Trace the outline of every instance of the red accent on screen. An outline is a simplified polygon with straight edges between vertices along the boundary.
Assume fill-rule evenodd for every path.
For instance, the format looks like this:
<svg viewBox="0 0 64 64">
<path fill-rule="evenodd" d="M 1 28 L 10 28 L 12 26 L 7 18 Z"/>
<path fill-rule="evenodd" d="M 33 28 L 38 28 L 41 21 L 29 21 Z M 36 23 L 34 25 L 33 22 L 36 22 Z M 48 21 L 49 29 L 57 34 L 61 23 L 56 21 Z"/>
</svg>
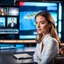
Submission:
<svg viewBox="0 0 64 64">
<path fill-rule="evenodd" d="M 24 6 L 24 2 L 20 2 L 19 4 L 20 6 Z"/>
</svg>

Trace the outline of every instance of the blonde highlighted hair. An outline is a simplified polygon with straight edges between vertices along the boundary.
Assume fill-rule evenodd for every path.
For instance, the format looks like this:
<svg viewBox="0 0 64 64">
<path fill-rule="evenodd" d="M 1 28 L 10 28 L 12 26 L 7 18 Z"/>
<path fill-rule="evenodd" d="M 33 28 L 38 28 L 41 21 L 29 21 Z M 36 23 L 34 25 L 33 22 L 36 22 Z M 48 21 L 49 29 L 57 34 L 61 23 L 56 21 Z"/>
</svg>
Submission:
<svg viewBox="0 0 64 64">
<path fill-rule="evenodd" d="M 40 12 L 35 16 L 35 20 L 37 16 L 41 16 L 45 17 L 45 19 L 49 22 L 47 23 L 51 24 L 51 26 L 49 32 L 53 38 L 55 38 L 59 43 L 60 45 L 60 39 L 57 33 L 56 28 L 54 22 L 54 20 L 49 12 L 45 11 L 44 12 Z M 42 41 L 43 35 L 41 34 L 40 33 L 37 37 L 36 41 L 39 43 L 40 43 L 41 39 Z"/>
</svg>

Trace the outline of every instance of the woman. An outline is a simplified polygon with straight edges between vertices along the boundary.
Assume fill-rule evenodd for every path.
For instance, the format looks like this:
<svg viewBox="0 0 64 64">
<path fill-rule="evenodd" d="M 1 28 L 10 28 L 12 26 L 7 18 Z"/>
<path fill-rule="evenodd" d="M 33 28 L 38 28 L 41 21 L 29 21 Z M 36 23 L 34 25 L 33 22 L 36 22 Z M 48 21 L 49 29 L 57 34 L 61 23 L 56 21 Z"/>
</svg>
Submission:
<svg viewBox="0 0 64 64">
<path fill-rule="evenodd" d="M 59 45 L 60 41 L 55 27 L 53 18 L 52 17 L 49 12 L 45 11 L 46 12 L 42 12 L 38 13 L 35 17 L 36 21 L 36 26 L 38 34 L 37 41 L 36 49 L 34 54 L 33 57 L 34 61 L 38 63 L 39 64 L 50 64 L 50 63 L 55 56 L 59 53 Z"/>
<path fill-rule="evenodd" d="M 6 13 L 5 13 L 3 8 L 0 8 L 0 15 L 6 15 Z"/>
</svg>

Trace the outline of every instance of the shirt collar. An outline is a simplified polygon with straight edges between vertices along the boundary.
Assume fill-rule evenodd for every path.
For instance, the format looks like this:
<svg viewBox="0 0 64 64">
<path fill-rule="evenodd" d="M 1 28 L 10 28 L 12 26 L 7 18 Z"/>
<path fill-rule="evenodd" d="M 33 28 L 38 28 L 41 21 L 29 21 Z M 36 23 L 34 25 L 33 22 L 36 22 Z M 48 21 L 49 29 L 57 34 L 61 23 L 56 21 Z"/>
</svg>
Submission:
<svg viewBox="0 0 64 64">
<path fill-rule="evenodd" d="M 49 34 L 47 34 L 42 40 L 43 44 L 47 43 L 45 42 L 49 40 L 50 39 L 48 38 L 52 36 Z"/>
</svg>

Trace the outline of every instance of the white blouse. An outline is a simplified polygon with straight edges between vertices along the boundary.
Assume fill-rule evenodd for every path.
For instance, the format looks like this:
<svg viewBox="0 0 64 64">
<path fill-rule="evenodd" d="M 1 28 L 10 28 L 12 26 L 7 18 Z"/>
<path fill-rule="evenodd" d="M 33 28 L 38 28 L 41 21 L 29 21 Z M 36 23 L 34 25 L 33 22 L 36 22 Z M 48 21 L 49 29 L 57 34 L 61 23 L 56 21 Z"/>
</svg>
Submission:
<svg viewBox="0 0 64 64">
<path fill-rule="evenodd" d="M 33 57 L 34 61 L 38 63 L 39 64 L 46 64 L 50 63 L 53 58 L 59 53 L 59 46 L 58 41 L 54 38 L 52 38 L 50 34 L 47 34 L 44 38 L 40 44 L 39 42 L 36 46 L 36 49 L 34 54 Z M 42 52 L 41 53 L 42 42 L 44 45 L 44 47 Z"/>
</svg>

